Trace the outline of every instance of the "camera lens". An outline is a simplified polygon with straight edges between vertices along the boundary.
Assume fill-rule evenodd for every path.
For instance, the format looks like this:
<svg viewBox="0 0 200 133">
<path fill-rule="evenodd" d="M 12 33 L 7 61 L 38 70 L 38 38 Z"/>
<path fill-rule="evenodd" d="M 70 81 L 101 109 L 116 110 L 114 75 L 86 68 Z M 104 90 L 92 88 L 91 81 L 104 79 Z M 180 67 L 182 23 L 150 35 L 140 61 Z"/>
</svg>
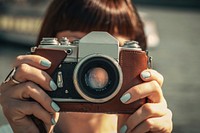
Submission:
<svg viewBox="0 0 200 133">
<path fill-rule="evenodd" d="M 114 59 L 108 56 L 99 54 L 95 54 L 87 56 L 80 60 L 75 68 L 74 73 L 74 82 L 75 88 L 80 95 L 85 99 L 88 101 L 92 102 L 99 103 L 105 102 L 113 98 L 119 91 L 121 87 L 122 83 L 122 74 L 121 69 L 117 61 Z"/>
<path fill-rule="evenodd" d="M 96 91 L 100 91 L 108 84 L 109 76 L 108 78 L 108 73 L 103 68 L 97 67 L 98 68 L 93 68 L 88 71 L 85 76 L 85 81 L 87 85 L 91 88 L 95 89 Z"/>
</svg>

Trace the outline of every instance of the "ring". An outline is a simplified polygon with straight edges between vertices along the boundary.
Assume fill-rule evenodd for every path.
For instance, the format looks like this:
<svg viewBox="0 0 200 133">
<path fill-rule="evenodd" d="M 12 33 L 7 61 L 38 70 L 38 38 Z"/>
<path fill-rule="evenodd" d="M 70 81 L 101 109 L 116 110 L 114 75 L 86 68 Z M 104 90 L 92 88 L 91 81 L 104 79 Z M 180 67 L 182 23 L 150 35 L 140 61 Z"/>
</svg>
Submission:
<svg viewBox="0 0 200 133">
<path fill-rule="evenodd" d="M 3 82 L 4 84 L 10 81 L 11 81 L 15 84 L 20 84 L 22 82 L 20 82 L 14 78 L 15 72 L 16 72 L 16 68 L 14 67 L 11 72 L 10 72 L 6 78 Z"/>
<path fill-rule="evenodd" d="M 10 79 L 13 83 L 18 84 L 20 84 L 20 82 L 15 79 L 14 79 L 13 75 L 11 78 L 10 76 Z"/>
</svg>

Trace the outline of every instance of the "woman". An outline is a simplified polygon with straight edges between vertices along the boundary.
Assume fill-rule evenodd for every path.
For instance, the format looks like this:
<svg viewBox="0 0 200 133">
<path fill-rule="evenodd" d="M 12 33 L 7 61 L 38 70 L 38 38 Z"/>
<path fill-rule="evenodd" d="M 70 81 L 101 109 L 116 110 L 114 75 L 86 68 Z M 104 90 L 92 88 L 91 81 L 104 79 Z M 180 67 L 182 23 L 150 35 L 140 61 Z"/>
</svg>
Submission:
<svg viewBox="0 0 200 133">
<path fill-rule="evenodd" d="M 163 76 L 154 70 L 148 69 L 143 71 L 140 76 L 144 83 L 131 87 L 120 99 L 123 104 L 128 104 L 142 98 L 147 98 L 148 102 L 140 107 L 136 112 L 130 115 L 118 114 L 111 115 L 105 114 L 73 113 L 56 113 L 60 110 L 59 106 L 40 88 L 50 91 L 53 91 L 57 89 L 56 85 L 49 75 L 44 71 L 51 66 L 51 62 L 43 57 L 34 55 L 21 55 L 16 58 L 14 65 L 16 69 L 12 77 L 2 84 L 0 88 L 1 92 L 0 100 L 4 113 L 8 120 L 14 132 L 40 132 L 30 117 L 32 115 L 43 121 L 48 132 L 56 132 L 83 133 L 106 132 L 110 133 L 114 132 L 127 133 L 134 133 L 155 132 L 168 133 L 172 131 L 172 112 L 167 108 L 167 104 L 161 89 L 163 82 Z M 131 4 L 130 0 L 76 0 L 54 0 L 50 5 L 43 23 L 38 39 L 37 44 L 40 42 L 42 37 L 55 37 L 60 38 L 64 36 L 68 37 L 70 41 L 77 39 L 79 39 L 91 31 L 107 31 L 118 39 L 122 45 L 125 40 L 134 40 L 138 41 L 142 49 L 146 51 L 146 41 L 142 23 L 135 8 Z M 30 101 L 30 97 L 35 100 Z"/>
</svg>

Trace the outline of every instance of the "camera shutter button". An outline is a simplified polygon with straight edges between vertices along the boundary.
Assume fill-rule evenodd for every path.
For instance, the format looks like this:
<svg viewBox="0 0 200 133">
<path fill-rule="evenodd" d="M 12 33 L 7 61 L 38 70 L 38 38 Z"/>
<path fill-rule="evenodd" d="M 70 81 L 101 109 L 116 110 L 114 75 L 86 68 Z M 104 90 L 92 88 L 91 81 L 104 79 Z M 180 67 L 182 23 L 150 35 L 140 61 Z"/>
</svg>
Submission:
<svg viewBox="0 0 200 133">
<path fill-rule="evenodd" d="M 60 41 L 61 43 L 61 45 L 70 45 L 72 43 L 70 43 L 68 38 L 66 37 L 62 37 Z"/>
</svg>

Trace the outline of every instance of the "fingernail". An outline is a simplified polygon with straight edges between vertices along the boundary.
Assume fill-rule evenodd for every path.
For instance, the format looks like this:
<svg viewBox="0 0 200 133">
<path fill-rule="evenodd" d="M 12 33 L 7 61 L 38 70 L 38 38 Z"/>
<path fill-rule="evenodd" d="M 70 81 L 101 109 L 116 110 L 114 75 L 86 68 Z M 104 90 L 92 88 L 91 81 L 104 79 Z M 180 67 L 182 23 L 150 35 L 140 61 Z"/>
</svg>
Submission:
<svg viewBox="0 0 200 133">
<path fill-rule="evenodd" d="M 57 88 L 57 86 L 53 80 L 50 81 L 50 86 L 53 91 L 55 91 Z"/>
<path fill-rule="evenodd" d="M 151 76 L 150 72 L 146 71 L 143 71 L 141 74 L 141 76 L 145 79 L 150 77 Z"/>
<path fill-rule="evenodd" d="M 131 99 L 131 94 L 129 93 L 125 93 L 127 94 L 123 95 L 120 99 L 122 103 L 125 103 Z"/>
<path fill-rule="evenodd" d="M 52 125 L 56 125 L 56 122 L 54 118 L 52 118 L 51 121 Z"/>
<path fill-rule="evenodd" d="M 51 62 L 46 60 L 41 60 L 40 63 L 42 66 L 50 68 L 49 67 L 51 66 Z"/>
<path fill-rule="evenodd" d="M 60 108 L 56 103 L 52 101 L 51 103 L 51 107 L 57 112 L 61 109 Z"/>
<path fill-rule="evenodd" d="M 120 130 L 120 133 L 126 133 L 127 130 L 127 126 L 125 125 L 124 124 Z"/>
</svg>

